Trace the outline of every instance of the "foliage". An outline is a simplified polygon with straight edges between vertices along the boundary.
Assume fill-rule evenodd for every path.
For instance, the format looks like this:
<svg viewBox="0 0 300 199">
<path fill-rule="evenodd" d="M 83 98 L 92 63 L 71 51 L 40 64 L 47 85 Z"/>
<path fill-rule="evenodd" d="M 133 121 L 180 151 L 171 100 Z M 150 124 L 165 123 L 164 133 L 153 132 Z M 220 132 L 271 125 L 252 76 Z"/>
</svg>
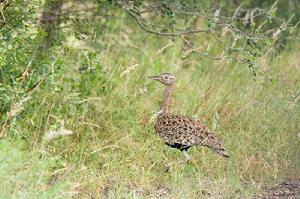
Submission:
<svg viewBox="0 0 300 199">
<path fill-rule="evenodd" d="M 256 4 L 251 1 L 245 1 L 238 5 L 224 1 L 220 3 L 217 1 L 173 1 L 166 0 L 162 1 L 139 1 L 116 1 L 116 4 L 133 17 L 142 29 L 148 32 L 162 36 L 180 37 L 183 41 L 187 50 L 197 54 L 197 55 L 214 60 L 228 59 L 248 66 L 255 78 L 258 66 L 255 62 L 256 58 L 264 54 L 273 54 L 280 50 L 277 46 L 282 47 L 283 39 L 290 38 L 299 22 L 298 14 L 293 13 L 289 16 L 284 15 L 286 19 L 278 17 L 276 13 L 279 4 L 277 1 L 272 3 L 269 2 L 259 7 L 248 7 Z M 199 46 L 195 46 L 193 41 L 200 37 L 209 37 L 210 42 L 219 42 L 219 55 L 211 55 L 209 48 L 203 49 L 203 45 Z M 191 35 L 193 36 L 185 39 L 184 35 Z M 297 2 L 290 1 L 297 6 Z M 282 13 L 287 10 L 281 10 Z"/>
<path fill-rule="evenodd" d="M 300 111 L 299 88 L 299 41 L 296 27 L 292 35 L 287 34 L 296 24 L 293 18 L 288 24 L 286 31 L 278 35 L 286 39 L 246 39 L 253 32 L 252 25 L 234 22 L 239 30 L 248 34 L 235 41 L 233 33 L 228 32 L 222 36 L 224 29 L 211 19 L 204 20 L 200 17 L 190 17 L 177 13 L 180 9 L 172 9 L 173 2 L 187 6 L 193 5 L 200 9 L 207 8 L 205 15 L 214 16 L 220 5 L 210 1 L 162 1 L 161 11 L 153 17 L 135 15 L 152 2 L 156 3 L 160 1 L 121 1 L 111 1 L 71 1 L 63 3 L 59 0 L 47 1 L 11 1 L 4 13 L 6 23 L 1 26 L 0 81 L 0 112 L 1 136 L 5 137 L 1 142 L 1 163 L 0 176 L 7 182 L 2 186 L 14 185 L 8 190 L 1 189 L 0 194 L 8 197 L 22 194 L 26 197 L 55 197 L 64 192 L 79 198 L 100 197 L 115 198 L 119 197 L 138 198 L 156 197 L 175 198 L 212 198 L 250 198 L 255 192 L 259 192 L 262 184 L 271 183 L 279 179 L 299 174 L 298 141 Z M 205 148 L 195 147 L 191 149 L 192 163 L 185 165 L 175 164 L 181 157 L 179 152 L 164 146 L 154 132 L 152 116 L 158 110 L 162 89 L 156 84 L 144 79 L 148 75 L 165 71 L 175 73 L 178 79 L 172 100 L 171 111 L 199 118 L 220 135 L 232 158 L 227 161 L 216 156 Z M 213 29 L 213 33 L 186 34 L 166 37 L 155 33 L 150 34 L 139 28 L 136 17 L 144 24 L 149 20 L 153 31 L 173 34 L 178 27 L 183 31 L 206 28 Z M 43 145 L 45 134 L 61 129 L 62 120 L 66 129 L 71 130 L 73 135 L 52 140 Z M 239 5 L 224 3 L 219 16 L 231 16 Z M 273 22 L 271 17 L 265 31 L 278 28 L 282 23 Z M 245 10 L 262 6 L 252 1 L 245 1 Z M 47 184 L 53 172 L 57 172 L 57 183 Z M 280 12 L 281 6 L 276 12 L 285 23 L 290 19 Z M 277 44 L 285 47 L 275 55 L 271 53 Z M 271 4 L 266 4 L 266 14 L 271 12 Z M 215 60 L 220 56 L 232 57 Z M 256 24 L 262 23 L 265 18 L 261 18 Z M 21 167 L 26 163 L 32 166 Z M 13 183 L 10 179 L 18 179 Z"/>
</svg>

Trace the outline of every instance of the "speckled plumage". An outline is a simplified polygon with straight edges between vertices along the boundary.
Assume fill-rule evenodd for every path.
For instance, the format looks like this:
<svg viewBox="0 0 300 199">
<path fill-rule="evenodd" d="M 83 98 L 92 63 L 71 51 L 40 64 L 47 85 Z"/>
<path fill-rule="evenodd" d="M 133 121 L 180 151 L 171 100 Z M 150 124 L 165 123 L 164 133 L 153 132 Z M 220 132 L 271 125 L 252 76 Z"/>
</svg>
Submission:
<svg viewBox="0 0 300 199">
<path fill-rule="evenodd" d="M 212 149 L 222 156 L 228 157 L 227 153 L 219 140 L 217 136 L 216 136 L 203 124 L 199 121 L 193 119 L 187 116 L 181 115 L 177 115 L 166 113 L 168 114 L 162 114 L 157 117 L 157 121 L 155 125 L 155 130 L 166 144 L 174 148 L 177 148 L 181 150 L 188 150 L 191 146 L 195 145 L 199 145 L 206 146 Z"/>
<path fill-rule="evenodd" d="M 217 153 L 225 157 L 229 157 L 225 149 L 222 145 L 218 137 L 207 128 L 204 124 L 197 120 L 191 118 L 187 116 L 181 115 L 172 114 L 168 112 L 168 106 L 169 98 L 172 92 L 172 88 L 175 81 L 175 76 L 169 73 L 163 73 L 157 76 L 150 76 L 149 78 L 153 79 L 160 82 L 166 86 L 164 97 L 161 108 L 161 111 L 159 112 L 155 126 L 155 130 L 166 144 L 172 148 L 176 148 L 182 151 L 186 159 L 189 160 L 189 155 L 188 157 L 187 151 L 190 147 L 196 145 L 200 145 L 205 146 L 210 148 Z"/>
</svg>

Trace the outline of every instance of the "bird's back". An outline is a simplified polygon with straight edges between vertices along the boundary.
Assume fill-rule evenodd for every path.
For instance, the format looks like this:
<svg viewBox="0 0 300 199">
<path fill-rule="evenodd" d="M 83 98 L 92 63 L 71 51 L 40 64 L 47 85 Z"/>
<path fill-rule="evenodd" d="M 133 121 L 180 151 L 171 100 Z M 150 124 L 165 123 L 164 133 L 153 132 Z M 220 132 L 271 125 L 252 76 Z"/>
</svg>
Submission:
<svg viewBox="0 0 300 199">
<path fill-rule="evenodd" d="M 217 136 L 212 133 L 206 126 L 199 121 L 193 119 L 187 116 L 182 115 L 168 114 L 162 114 L 158 116 L 155 126 L 156 131 L 163 140 L 163 141 L 169 145 L 173 145 L 180 144 L 187 146 L 197 145 L 201 145 L 206 146 L 212 149 L 221 155 L 228 157 L 228 156 Z"/>
</svg>

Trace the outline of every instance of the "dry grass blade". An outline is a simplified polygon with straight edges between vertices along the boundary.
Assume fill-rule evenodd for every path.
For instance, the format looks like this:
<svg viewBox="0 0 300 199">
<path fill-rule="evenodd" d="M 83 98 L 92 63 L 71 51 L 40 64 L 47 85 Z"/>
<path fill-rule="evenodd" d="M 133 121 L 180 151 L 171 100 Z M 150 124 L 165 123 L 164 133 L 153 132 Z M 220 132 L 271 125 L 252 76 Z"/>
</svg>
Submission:
<svg viewBox="0 0 300 199">
<path fill-rule="evenodd" d="M 50 141 L 55 139 L 61 137 L 72 135 L 74 134 L 73 131 L 69 130 L 64 128 L 64 121 L 60 121 L 61 125 L 61 127 L 57 130 L 52 130 L 46 131 L 44 136 L 43 137 L 41 146 L 40 153 L 45 154 L 47 153 L 45 149 L 45 145 Z"/>
<path fill-rule="evenodd" d="M 62 136 L 66 136 L 71 135 L 74 133 L 70 130 L 66 129 L 63 127 L 61 127 L 61 128 L 55 131 L 47 131 L 44 136 L 43 139 L 44 142 L 47 142 Z"/>
<path fill-rule="evenodd" d="M 130 71 L 132 71 L 136 69 L 139 65 L 137 64 L 135 64 L 129 67 L 121 73 L 120 77 L 123 77 L 124 75 L 128 75 Z"/>
<path fill-rule="evenodd" d="M 16 116 L 17 115 L 24 110 L 24 103 L 31 99 L 31 98 L 32 97 L 28 96 L 24 98 L 18 102 L 14 103 L 11 108 L 11 109 L 7 114 L 7 116 L 12 117 Z"/>
</svg>

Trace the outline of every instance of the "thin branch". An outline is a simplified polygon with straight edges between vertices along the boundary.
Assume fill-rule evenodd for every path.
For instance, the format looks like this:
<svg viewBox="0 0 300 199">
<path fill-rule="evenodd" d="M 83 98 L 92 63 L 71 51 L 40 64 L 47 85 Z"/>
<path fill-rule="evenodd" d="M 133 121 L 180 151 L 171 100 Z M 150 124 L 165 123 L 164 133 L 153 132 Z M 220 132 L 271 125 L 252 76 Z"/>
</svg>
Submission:
<svg viewBox="0 0 300 199">
<path fill-rule="evenodd" d="M 61 56 L 63 52 L 63 49 L 52 64 L 49 70 L 35 85 L 28 89 L 26 91 L 23 99 L 18 102 L 24 102 L 28 100 L 26 99 L 30 99 L 31 96 L 37 89 L 53 71 L 54 67 L 58 60 Z M 18 105 L 17 98 L 17 93 L 14 98 L 13 103 L 8 113 L 0 132 L 0 139 L 4 137 L 5 137 L 5 130 L 9 127 L 11 120 L 17 115 L 11 114 L 10 114 L 17 103 Z M 30 60 L 27 68 L 29 68 L 32 62 L 33 57 L 34 59 L 35 52 L 34 54 Z M 23 82 L 24 81 L 20 82 L 23 83 Z"/>
<path fill-rule="evenodd" d="M 225 59 L 230 58 L 229 56 L 215 57 L 213 57 L 207 54 L 209 53 L 205 52 L 199 52 L 196 47 L 193 46 L 189 41 L 184 38 L 184 36 L 179 37 L 182 39 L 184 43 L 188 45 L 190 47 L 189 51 L 197 53 L 199 56 L 204 57 L 205 57 L 211 60 L 215 60 L 216 61 Z"/>
<path fill-rule="evenodd" d="M 126 8 L 119 2 L 117 0 L 117 3 L 121 8 L 122 9 L 135 19 L 135 20 L 141 28 L 145 31 L 149 33 L 155 34 L 163 36 L 179 36 L 188 34 L 203 33 L 203 32 L 207 33 L 211 33 L 213 31 L 210 29 L 196 29 L 186 30 L 175 32 L 162 32 L 156 31 L 152 29 L 147 28 L 141 21 L 140 18 L 141 18 L 138 14 L 133 12 Z"/>
</svg>

